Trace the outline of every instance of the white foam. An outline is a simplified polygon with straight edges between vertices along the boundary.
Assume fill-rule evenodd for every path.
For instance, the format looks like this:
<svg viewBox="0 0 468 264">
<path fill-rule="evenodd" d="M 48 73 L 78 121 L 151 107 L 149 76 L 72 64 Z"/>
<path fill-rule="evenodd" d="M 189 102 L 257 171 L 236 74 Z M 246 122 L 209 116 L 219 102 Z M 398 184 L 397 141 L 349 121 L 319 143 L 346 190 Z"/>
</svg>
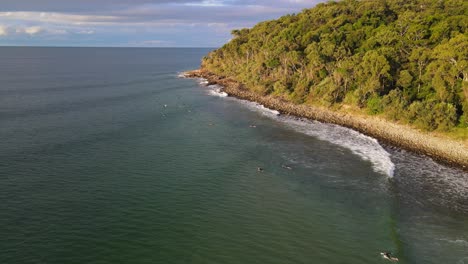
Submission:
<svg viewBox="0 0 468 264">
<path fill-rule="evenodd" d="M 245 100 L 237 100 L 239 101 L 245 106 L 251 110 L 254 111 L 261 113 L 263 115 L 270 117 L 276 117 L 280 115 L 280 113 L 279 111 L 268 108 L 263 105 L 259 104 L 258 103 Z"/>
<path fill-rule="evenodd" d="M 193 77 L 195 78 L 190 78 L 196 80 L 198 84 L 203 86 L 207 86 L 209 82 L 207 79 L 199 77 Z M 187 74 L 185 73 L 179 73 L 177 76 L 180 78 L 187 78 Z"/>
<path fill-rule="evenodd" d="M 208 81 L 207 79 L 203 78 L 194 78 L 197 82 L 199 85 L 203 86 L 207 86 L 209 82 Z"/>
<path fill-rule="evenodd" d="M 414 154 L 401 149 L 392 151 L 392 158 L 398 165 L 398 176 L 401 175 L 404 177 L 398 177 L 400 184 L 411 186 L 412 190 L 417 192 L 417 190 L 426 191 L 426 188 L 430 187 L 431 197 L 431 203 L 446 205 L 457 210 L 468 212 L 468 180 L 468 174 L 460 169 L 451 167 L 445 166 L 436 162 L 432 159 L 426 156 Z"/>
<path fill-rule="evenodd" d="M 462 239 L 440 239 L 438 240 L 446 242 L 450 243 L 455 244 L 462 246 L 468 247 L 468 242 Z"/>
<path fill-rule="evenodd" d="M 257 107 L 261 109 L 263 111 L 269 112 L 270 113 L 276 116 L 279 116 L 280 114 L 280 112 L 276 110 L 270 109 L 260 104 L 257 104 Z"/>
<path fill-rule="evenodd" d="M 180 72 L 182 73 L 178 73 L 177 77 L 180 78 L 187 78 L 187 76 L 185 72 Z"/>
<path fill-rule="evenodd" d="M 282 117 L 281 120 L 289 127 L 297 131 L 332 143 L 350 149 L 355 154 L 359 156 L 363 159 L 371 162 L 373 169 L 377 172 L 393 177 L 395 166 L 391 160 L 390 155 L 378 142 L 376 139 L 370 137 L 348 128 L 342 127 L 341 126 L 302 119 L 286 118 Z"/>
<path fill-rule="evenodd" d="M 280 116 L 280 112 L 276 110 L 270 109 L 260 104 L 244 100 L 235 99 L 251 110 L 261 113 L 261 114 L 285 123 L 289 127 L 297 131 L 332 143 L 349 149 L 355 154 L 359 156 L 363 159 L 371 162 L 373 169 L 377 172 L 393 177 L 395 166 L 391 160 L 390 155 L 378 142 L 376 139 L 367 136 L 351 129 L 331 124 L 322 123 L 317 121 L 313 121 Z M 229 95 L 222 91 L 222 87 L 218 85 L 208 85 L 209 90 L 208 93 L 213 96 L 224 97 Z M 198 83 L 207 85 L 208 81 L 202 78 L 198 78 Z"/>
<path fill-rule="evenodd" d="M 208 88 L 209 88 L 208 93 L 209 94 L 213 96 L 222 97 L 227 97 L 228 95 L 227 93 L 222 91 L 222 87 L 218 85 L 209 85 Z"/>
<path fill-rule="evenodd" d="M 301 119 L 284 116 L 279 116 L 280 112 L 265 107 L 257 103 L 244 100 L 237 100 L 250 109 L 259 112 L 264 115 L 277 120 L 283 123 L 288 127 L 294 130 L 332 143 L 349 149 L 355 154 L 359 156 L 363 159 L 371 162 L 373 169 L 377 172 L 385 174 L 390 177 L 393 177 L 395 166 L 391 160 L 390 155 L 378 142 L 376 139 L 370 137 L 348 128 L 336 125 L 318 122 L 305 119 Z"/>
</svg>

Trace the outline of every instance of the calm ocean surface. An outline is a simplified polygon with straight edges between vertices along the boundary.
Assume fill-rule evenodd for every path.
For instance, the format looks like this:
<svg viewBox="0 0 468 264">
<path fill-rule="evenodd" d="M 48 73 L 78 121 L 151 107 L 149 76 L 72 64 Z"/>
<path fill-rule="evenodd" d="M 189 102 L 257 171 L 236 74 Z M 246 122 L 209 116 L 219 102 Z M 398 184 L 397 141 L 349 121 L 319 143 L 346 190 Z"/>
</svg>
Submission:
<svg viewBox="0 0 468 264">
<path fill-rule="evenodd" d="M 46 48 L 0 48 L 0 264 L 54 263 L 198 263 L 202 264 L 295 263 L 387 263 L 380 256 L 380 251 L 391 251 L 404 263 L 468 263 L 468 174 L 436 164 L 429 159 L 379 144 L 373 139 L 340 127 L 279 116 L 259 105 L 221 96 L 215 87 L 205 87 L 202 81 L 177 78 L 181 71 L 197 68 L 201 59 L 210 49 Z"/>
</svg>

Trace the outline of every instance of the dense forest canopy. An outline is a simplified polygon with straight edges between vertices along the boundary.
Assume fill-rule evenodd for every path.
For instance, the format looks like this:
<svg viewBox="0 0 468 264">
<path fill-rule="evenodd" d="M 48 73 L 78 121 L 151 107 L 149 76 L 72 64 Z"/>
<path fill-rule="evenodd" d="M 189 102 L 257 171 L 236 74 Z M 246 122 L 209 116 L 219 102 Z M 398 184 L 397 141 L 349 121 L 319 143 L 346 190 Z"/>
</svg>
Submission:
<svg viewBox="0 0 468 264">
<path fill-rule="evenodd" d="M 427 130 L 449 130 L 455 127 L 468 127 L 468 37 L 466 30 L 468 23 L 468 0 L 345 0 L 337 2 L 333 1 L 305 10 L 298 14 L 284 16 L 277 20 L 262 22 L 252 28 L 232 31 L 233 39 L 221 48 L 212 52 L 203 59 L 202 68 L 222 76 L 233 78 L 258 93 L 274 95 L 297 103 L 318 104 L 329 106 L 353 105 L 366 110 L 370 114 L 381 114 L 391 119 L 413 124 Z"/>
</svg>

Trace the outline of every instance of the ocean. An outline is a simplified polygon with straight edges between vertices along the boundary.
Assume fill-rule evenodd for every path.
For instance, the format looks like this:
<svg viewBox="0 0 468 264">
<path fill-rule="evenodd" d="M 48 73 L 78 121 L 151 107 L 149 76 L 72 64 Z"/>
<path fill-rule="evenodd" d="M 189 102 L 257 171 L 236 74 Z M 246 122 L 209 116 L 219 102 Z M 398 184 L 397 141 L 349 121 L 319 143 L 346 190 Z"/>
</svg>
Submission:
<svg viewBox="0 0 468 264">
<path fill-rule="evenodd" d="M 57 263 L 224 263 L 279 263 L 385 263 L 379 252 L 390 251 L 404 263 L 468 263 L 468 173 L 438 164 L 431 159 L 381 144 L 376 140 L 346 128 L 281 115 L 258 104 L 227 97 L 215 86 L 208 86 L 204 80 L 184 79 L 179 76 L 182 71 L 198 68 L 200 59 L 212 49 L 168 48 L 51 48 L 1 47 L 0 56 L 0 264 Z"/>
</svg>

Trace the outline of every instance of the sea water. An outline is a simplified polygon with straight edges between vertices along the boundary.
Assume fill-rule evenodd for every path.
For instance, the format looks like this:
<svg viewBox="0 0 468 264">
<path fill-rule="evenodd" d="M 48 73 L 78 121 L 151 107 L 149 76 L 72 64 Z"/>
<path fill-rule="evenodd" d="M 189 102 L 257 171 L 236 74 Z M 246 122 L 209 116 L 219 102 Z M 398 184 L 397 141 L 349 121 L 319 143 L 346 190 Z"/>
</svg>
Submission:
<svg viewBox="0 0 468 264">
<path fill-rule="evenodd" d="M 468 175 L 462 171 L 440 165 L 428 158 L 381 144 L 376 140 L 346 128 L 284 116 L 257 104 L 227 97 L 219 88 L 197 80 L 178 78 L 181 72 L 199 67 L 200 59 L 211 49 L 48 48 L 0 48 L 0 263 L 302 263 L 385 263 L 379 252 L 390 251 L 404 263 L 468 263 Z"/>
</svg>

